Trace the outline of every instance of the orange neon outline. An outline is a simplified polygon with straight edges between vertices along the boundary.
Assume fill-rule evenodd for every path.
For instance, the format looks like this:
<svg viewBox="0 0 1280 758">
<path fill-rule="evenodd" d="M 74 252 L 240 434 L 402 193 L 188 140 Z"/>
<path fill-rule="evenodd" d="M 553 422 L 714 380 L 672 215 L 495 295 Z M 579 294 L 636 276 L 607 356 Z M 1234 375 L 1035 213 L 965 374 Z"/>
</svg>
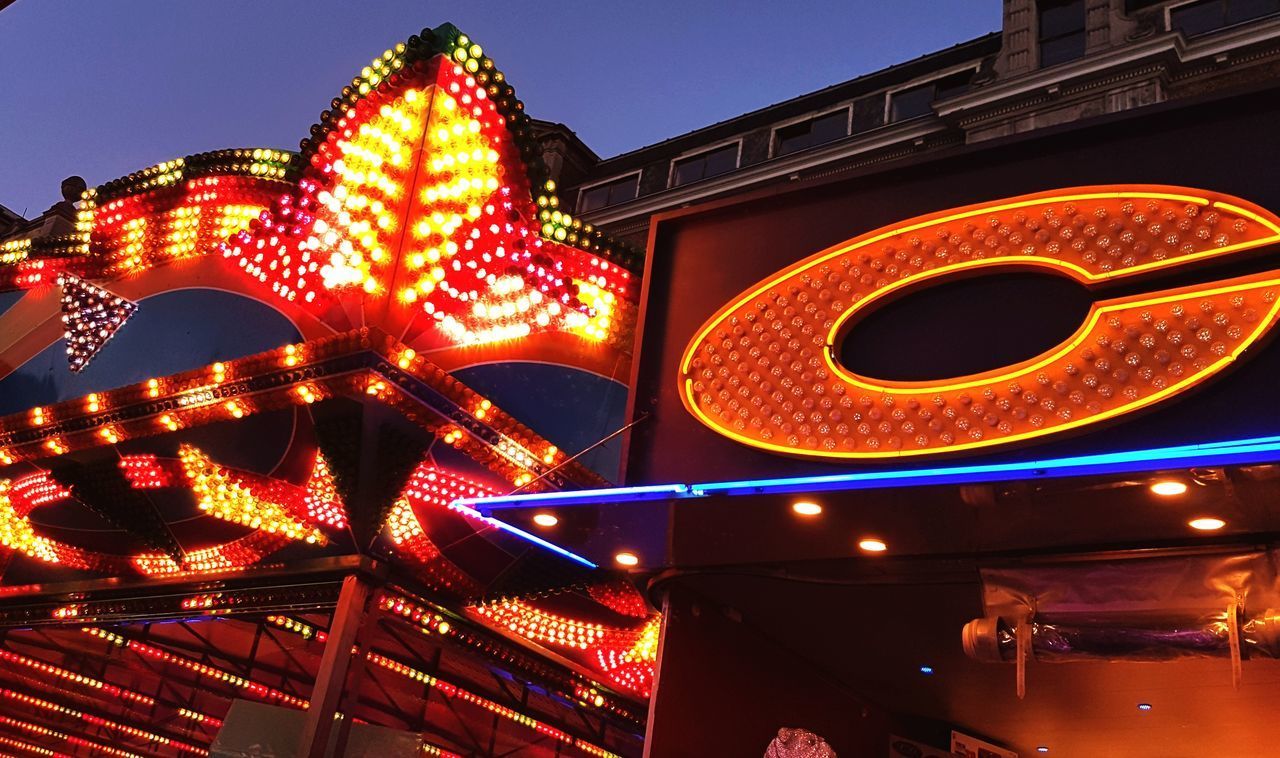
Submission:
<svg viewBox="0 0 1280 758">
<path fill-rule="evenodd" d="M 894 282 L 857 301 L 835 319 L 825 341 L 824 362 L 834 376 L 856 388 L 886 396 L 949 391 L 1002 382 L 1047 365 L 1080 346 L 1105 314 L 1176 301 L 1192 296 L 1207 297 L 1280 285 L 1280 278 L 1246 281 L 1209 290 L 1198 290 L 1193 286 L 1165 292 L 1147 299 L 1096 302 L 1079 330 L 1060 345 L 1034 358 L 1003 369 L 971 375 L 947 385 L 935 385 L 929 382 L 872 382 L 837 365 L 830 348 L 853 315 L 866 312 L 867 305 L 924 280 L 990 266 L 1027 266 L 1059 269 L 1086 283 L 1127 277 L 1155 269 L 1168 268 L 1280 242 L 1280 226 L 1263 216 L 1228 202 L 1169 192 L 1118 191 L 1065 194 L 1042 193 L 1020 200 L 995 206 L 972 206 L 954 213 L 925 217 L 906 226 L 895 226 L 872 236 L 843 243 L 793 264 L 762 284 L 737 297 L 715 314 L 688 344 L 681 361 L 681 397 L 685 406 L 700 422 L 715 432 L 752 447 L 785 454 L 830 459 L 870 459 L 941 454 L 1006 444 L 1067 431 L 1133 412 L 1186 390 L 1215 375 L 1270 330 L 1280 312 L 1280 299 L 1273 303 L 1257 327 L 1228 354 L 1199 371 L 1152 394 L 1087 417 L 1008 436 L 925 448 L 866 451 L 830 451 L 781 445 L 743 435 L 710 418 L 699 406 L 688 369 L 707 336 L 744 305 L 801 271 L 808 270 L 860 248 L 916 230 L 1006 210 L 1089 199 L 1163 199 L 1215 207 L 1259 223 L 1272 234 L 1262 238 L 1096 274 L 1076 264 L 1052 258 L 1022 255 L 968 260 L 929 270 Z"/>
</svg>

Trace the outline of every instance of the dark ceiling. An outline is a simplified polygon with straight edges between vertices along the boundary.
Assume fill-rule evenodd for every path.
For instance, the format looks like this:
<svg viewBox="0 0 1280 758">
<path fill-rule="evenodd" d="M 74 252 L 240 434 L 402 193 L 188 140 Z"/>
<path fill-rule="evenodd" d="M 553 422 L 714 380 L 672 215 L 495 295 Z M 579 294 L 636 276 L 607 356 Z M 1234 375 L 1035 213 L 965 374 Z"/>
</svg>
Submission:
<svg viewBox="0 0 1280 758">
<path fill-rule="evenodd" d="M 990 739 L 1030 756 L 1043 744 L 1055 755 L 1205 756 L 1218 755 L 1266 755 L 1280 732 L 1271 714 L 1280 677 L 1280 662 L 1255 656 L 1244 662 L 1242 687 L 1233 691 L 1230 660 L 1223 658 L 1152 663 L 1114 662 L 1030 663 L 1025 700 L 1017 699 L 1014 665 L 971 661 L 961 649 L 963 624 L 984 615 L 981 569 L 1061 562 L 1113 561 L 1123 576 L 1136 561 L 1156 555 L 1194 555 L 1206 552 L 1237 553 L 1268 544 L 1280 530 L 1280 516 L 1269 507 L 1280 492 L 1273 465 L 1161 472 L 1147 476 L 1095 477 L 1028 483 L 910 488 L 801 496 L 724 497 L 679 501 L 673 507 L 672 569 L 656 576 L 650 595 L 658 598 L 660 585 L 674 582 L 734 611 L 773 640 L 841 679 L 849 689 L 895 713 L 932 719 Z M 1174 478 L 1191 485 L 1184 495 L 1163 498 L 1150 492 L 1150 482 Z M 1208 514 L 1228 522 L 1219 532 L 1196 532 L 1186 522 Z M 857 539 L 873 535 L 884 540 L 890 549 L 876 556 L 858 552 Z M 825 508 L 817 517 L 798 516 L 789 506 L 798 499 L 814 500 Z M 633 505 L 659 519 L 663 505 Z"/>
</svg>

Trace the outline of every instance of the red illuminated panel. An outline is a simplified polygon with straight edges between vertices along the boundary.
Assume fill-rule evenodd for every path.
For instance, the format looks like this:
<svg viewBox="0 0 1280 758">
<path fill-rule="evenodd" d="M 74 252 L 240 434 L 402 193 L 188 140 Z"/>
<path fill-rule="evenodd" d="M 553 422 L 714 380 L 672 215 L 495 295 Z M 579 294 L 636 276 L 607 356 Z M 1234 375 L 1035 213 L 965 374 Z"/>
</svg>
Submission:
<svg viewBox="0 0 1280 758">
<path fill-rule="evenodd" d="M 258 530 L 236 540 L 206 548 L 186 553 L 181 563 L 175 562 L 170 556 L 160 553 L 143 553 L 131 557 L 132 566 L 138 571 L 149 576 L 159 576 L 226 571 L 242 568 L 256 564 L 264 557 L 284 547 L 291 540 L 282 534 Z"/>
<path fill-rule="evenodd" d="M 429 462 L 424 462 L 412 473 L 400 498 L 394 503 L 387 517 L 386 529 L 398 552 L 416 564 L 425 575 L 421 577 L 436 587 L 448 589 L 465 594 L 472 594 L 480 589 L 480 585 L 441 553 L 439 548 L 426 532 L 417 515 L 416 510 L 446 509 L 454 500 L 496 494 L 491 488 L 468 480 L 439 468 Z"/>
<path fill-rule="evenodd" d="M 160 464 L 155 455 L 149 454 L 128 454 L 120 457 L 119 467 L 132 487 L 136 489 L 158 489 L 172 486 L 172 479 L 168 470 Z"/>
<path fill-rule="evenodd" d="M 617 635 L 614 639 L 598 645 L 594 649 L 599 666 L 615 685 L 631 690 L 645 697 L 649 696 L 651 692 L 661 625 L 661 616 L 653 616 L 639 631 L 624 635 Z"/>
<path fill-rule="evenodd" d="M 467 609 L 494 625 L 506 629 L 527 639 L 542 643 L 585 650 L 606 637 L 607 629 L 602 625 L 569 618 L 537 609 L 520 600 L 508 600 L 485 605 L 475 606 Z"/>
<path fill-rule="evenodd" d="M 631 628 L 618 628 L 558 615 L 535 607 L 522 600 L 508 600 L 488 604 L 468 607 L 468 612 L 497 628 L 531 641 L 545 645 L 588 652 L 601 672 L 614 684 L 645 697 L 650 695 L 661 621 L 661 615 L 651 615 L 642 626 Z"/>
<path fill-rule="evenodd" d="M 202 255 L 256 218 L 287 187 L 280 179 L 295 156 L 284 151 L 258 150 L 231 151 L 244 155 L 228 156 L 228 169 L 251 174 L 187 178 L 185 159 L 172 160 L 142 172 L 150 177 L 136 187 L 135 193 L 97 203 L 98 190 L 88 190 L 80 221 L 83 231 L 91 232 L 88 253 L 105 264 L 101 274 L 114 275 L 137 273 L 165 262 Z"/>
<path fill-rule="evenodd" d="M 595 601 L 619 614 L 637 618 L 646 618 L 650 612 L 649 605 L 633 584 L 625 580 L 616 580 L 609 582 L 590 585 L 587 589 L 589 596 Z"/>
<path fill-rule="evenodd" d="M 202 452 L 193 446 L 184 443 L 178 452 L 189 485 L 196 496 L 199 508 L 216 518 L 313 544 L 323 544 L 328 541 L 320 530 L 306 521 L 306 515 L 314 511 L 315 501 L 309 492 L 290 484 L 273 479 L 233 473 L 215 464 Z"/>
<path fill-rule="evenodd" d="M 183 445 L 180 460 L 160 459 L 150 454 L 122 455 L 118 466 L 131 486 L 137 489 L 158 489 L 178 485 L 191 487 L 199 506 L 210 514 L 255 529 L 244 537 L 184 554 L 181 564 L 165 553 L 151 552 L 128 556 L 108 554 L 76 547 L 41 535 L 28 516 L 34 509 L 70 498 L 72 494 L 45 472 L 36 472 L 12 480 L 0 479 L 0 550 L 13 551 L 44 562 L 103 573 L 120 574 L 133 570 L 150 576 L 232 570 L 252 565 L 296 539 L 317 542 L 326 539 L 318 527 L 345 528 L 346 509 L 338 496 L 329 469 L 318 452 L 307 484 L 302 487 L 278 480 L 235 471 L 216 465 L 195 447 Z M 96 394 L 88 404 L 102 403 Z"/>
<path fill-rule="evenodd" d="M 319 523 L 335 529 L 344 529 L 347 524 L 347 516 L 345 507 L 340 498 L 332 472 L 322 454 L 317 450 L 311 473 L 305 486 L 304 502 L 308 522 Z"/>
<path fill-rule="evenodd" d="M 721 310 L 695 335 L 682 359 L 680 381 L 684 405 L 707 427 L 745 444 L 780 453 L 828 458 L 867 459 L 957 451 L 1024 441 L 1105 421 L 1159 402 L 1204 381 L 1226 367 L 1272 327 L 1280 309 L 1280 271 L 1098 302 L 1072 338 L 1036 358 L 989 372 L 931 382 L 882 381 L 848 372 L 833 357 L 846 328 L 885 299 L 956 275 L 1005 272 L 1015 267 L 1054 271 L 1089 286 L 1248 251 L 1280 241 L 1280 219 L 1236 198 L 1182 188 L 1118 186 L 1063 190 L 942 212 L 873 231 L 806 259 L 758 285 Z"/>
</svg>

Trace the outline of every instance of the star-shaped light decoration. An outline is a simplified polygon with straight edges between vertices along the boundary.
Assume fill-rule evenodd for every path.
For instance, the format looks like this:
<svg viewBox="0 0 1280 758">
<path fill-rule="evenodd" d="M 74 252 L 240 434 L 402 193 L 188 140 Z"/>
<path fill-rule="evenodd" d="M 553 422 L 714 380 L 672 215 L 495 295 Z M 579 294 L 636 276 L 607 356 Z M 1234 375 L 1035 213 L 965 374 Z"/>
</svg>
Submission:
<svg viewBox="0 0 1280 758">
<path fill-rule="evenodd" d="M 390 50 L 361 83 L 362 96 L 326 112 L 324 125 L 304 154 L 308 161 L 296 188 L 223 246 L 223 254 L 277 295 L 320 314 L 336 306 L 356 310 L 363 321 L 406 336 L 433 329 L 448 343 L 466 345 L 520 338 L 538 331 L 569 331 L 590 340 L 621 339 L 617 331 L 631 275 L 617 264 L 557 239 L 556 224 L 573 224 L 568 216 L 538 205 L 549 200 L 532 187 L 511 123 L 514 116 L 494 101 L 503 97 L 500 77 L 488 78 L 482 53 L 462 36 L 452 55 L 412 60 Z"/>
<path fill-rule="evenodd" d="M 70 274 L 64 273 L 57 280 L 62 289 L 61 306 L 68 359 L 71 372 L 81 372 L 108 341 L 138 309 L 137 304 Z"/>
</svg>

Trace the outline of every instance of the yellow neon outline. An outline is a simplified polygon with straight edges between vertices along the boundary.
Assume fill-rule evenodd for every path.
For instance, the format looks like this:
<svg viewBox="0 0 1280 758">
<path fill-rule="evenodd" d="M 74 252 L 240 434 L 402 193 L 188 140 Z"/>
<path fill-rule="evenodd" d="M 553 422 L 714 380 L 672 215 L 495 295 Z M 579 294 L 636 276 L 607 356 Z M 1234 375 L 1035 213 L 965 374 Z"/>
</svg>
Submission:
<svg viewBox="0 0 1280 758">
<path fill-rule="evenodd" d="M 1170 193 L 1130 192 L 1086 193 L 1067 195 L 1047 195 L 996 206 L 984 206 L 937 218 L 927 219 L 905 227 L 896 227 L 866 239 L 834 247 L 786 268 L 775 277 L 756 287 L 747 294 L 739 296 L 721 312 L 712 317 L 689 344 L 681 363 L 681 373 L 686 373 L 694 355 L 694 348 L 739 305 L 758 296 L 797 272 L 820 264 L 842 255 L 891 237 L 932 226 L 956 221 L 980 215 L 1050 203 L 1100 199 L 1164 199 L 1216 207 L 1245 216 L 1260 223 L 1272 232 L 1272 236 L 1219 248 L 1215 248 L 1165 261 L 1154 261 L 1121 270 L 1094 275 L 1081 268 L 1080 272 L 1089 280 L 1103 280 L 1181 264 L 1203 258 L 1222 255 L 1280 241 L 1280 226 L 1254 213 L 1229 203 L 1194 196 Z M 980 259 L 984 260 L 1007 260 L 1013 256 L 998 259 Z"/>
<path fill-rule="evenodd" d="M 1208 379 L 1237 358 L 1272 327 L 1280 308 L 1280 298 L 1276 299 L 1265 319 L 1260 319 L 1260 326 L 1236 348 L 1227 355 L 1200 371 L 1151 395 L 1086 418 L 1072 420 L 1062 424 L 1008 436 L 940 447 L 930 447 L 913 450 L 904 449 L 879 452 L 841 452 L 807 449 L 778 445 L 742 435 L 710 419 L 695 402 L 691 378 L 685 378 L 685 396 L 690 400 L 686 404 L 702 423 L 717 432 L 750 446 L 786 454 L 830 458 L 883 458 L 938 454 L 1004 444 L 1065 431 L 1085 425 L 1096 423 L 1146 407 Z M 1269 286 L 1280 286 L 1280 279 L 1271 279 L 1205 293 L 1184 293 L 1179 297 L 1163 298 L 1165 302 L 1189 297 L 1240 291 Z M 1156 301 L 1141 303 L 1130 303 L 1124 308 L 1149 304 Z M 1098 309 L 1095 315 L 1100 316 L 1106 309 Z"/>
<path fill-rule="evenodd" d="M 1273 326 L 1280 309 L 1280 298 L 1273 304 L 1259 326 L 1227 355 L 1198 372 L 1159 391 L 1092 416 L 1013 435 L 939 447 L 870 452 L 842 452 L 784 446 L 745 436 L 710 418 L 700 407 L 687 370 L 707 335 L 744 304 L 802 270 L 810 269 L 836 257 L 892 236 L 977 215 L 1046 203 L 1088 199 L 1171 199 L 1216 207 L 1258 222 L 1271 232 L 1270 236 L 1162 261 L 1154 261 L 1117 271 L 1094 274 L 1071 262 L 1033 256 L 1012 256 L 964 261 L 894 282 L 859 301 L 835 321 L 825 341 L 829 346 L 845 322 L 869 303 L 926 279 L 990 265 L 1028 265 L 1062 269 L 1087 281 L 1099 281 L 1158 268 L 1167 268 L 1280 241 L 1280 226 L 1253 212 L 1227 202 L 1163 193 L 1122 192 L 1048 196 L 991 207 L 984 207 L 900 227 L 851 244 L 842 245 L 795 264 L 745 295 L 740 295 L 709 321 L 688 344 L 680 366 L 683 376 L 682 401 L 707 428 L 751 447 L 792 455 L 842 459 L 866 459 L 938 454 L 1012 443 L 1100 422 L 1146 407 L 1208 379 L 1234 360 Z M 999 374 L 985 374 L 949 385 L 933 386 L 926 382 L 911 382 L 875 384 L 845 370 L 834 362 L 830 349 L 822 349 L 825 364 L 842 380 L 864 390 L 882 394 L 901 395 L 948 391 L 1006 381 L 1013 376 L 1023 376 L 1058 360 L 1085 341 L 1103 315 L 1195 297 L 1206 297 L 1280 285 L 1280 278 L 1224 286 L 1202 291 L 1184 287 L 1172 294 L 1094 306 L 1087 320 L 1072 338 L 1043 357 Z"/>
</svg>

